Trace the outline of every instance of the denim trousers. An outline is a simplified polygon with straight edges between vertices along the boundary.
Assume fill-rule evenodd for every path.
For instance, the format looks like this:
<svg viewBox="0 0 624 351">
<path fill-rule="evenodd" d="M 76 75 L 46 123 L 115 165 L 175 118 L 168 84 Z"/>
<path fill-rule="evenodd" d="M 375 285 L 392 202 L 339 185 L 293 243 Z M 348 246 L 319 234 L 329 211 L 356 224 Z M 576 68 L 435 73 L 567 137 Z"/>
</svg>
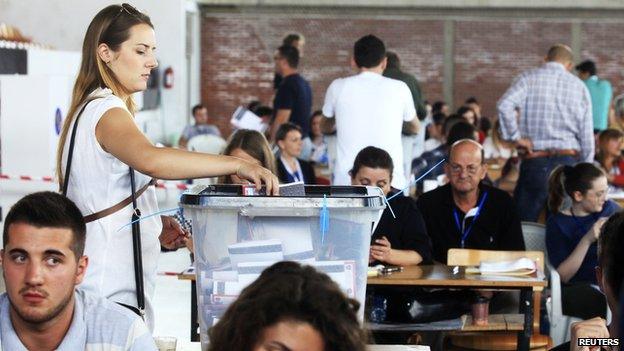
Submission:
<svg viewBox="0 0 624 351">
<path fill-rule="evenodd" d="M 551 157 L 542 157 L 522 160 L 520 167 L 519 178 L 514 193 L 514 197 L 516 205 L 521 221 L 527 221 L 536 222 L 542 210 L 544 209 L 548 195 L 548 179 L 551 172 L 559 165 L 573 165 L 577 162 L 577 158 L 573 156 L 553 156 Z"/>
</svg>

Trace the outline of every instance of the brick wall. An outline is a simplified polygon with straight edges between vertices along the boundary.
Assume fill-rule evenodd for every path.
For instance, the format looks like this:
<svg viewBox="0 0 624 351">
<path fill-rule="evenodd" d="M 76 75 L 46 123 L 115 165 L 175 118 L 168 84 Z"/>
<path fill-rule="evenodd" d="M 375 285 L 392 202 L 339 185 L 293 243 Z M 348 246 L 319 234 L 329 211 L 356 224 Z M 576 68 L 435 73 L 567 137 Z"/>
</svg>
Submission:
<svg viewBox="0 0 624 351">
<path fill-rule="evenodd" d="M 595 61 L 597 65 L 597 72 L 600 77 L 609 79 L 613 86 L 614 94 L 617 95 L 624 93 L 624 23 L 587 23 L 582 25 L 582 48 L 581 55 L 583 59 L 591 59 Z"/>
<path fill-rule="evenodd" d="M 404 69 L 418 78 L 428 99 L 432 101 L 443 99 L 444 45 L 444 19 L 418 20 L 388 17 L 320 16 L 311 11 L 305 16 L 296 16 L 257 14 L 213 13 L 207 7 L 202 13 L 202 101 L 225 134 L 229 134 L 229 118 L 236 107 L 252 100 L 259 100 L 266 104 L 272 104 L 273 53 L 286 33 L 293 31 L 302 33 L 306 38 L 305 52 L 300 67 L 303 76 L 311 82 L 314 96 L 313 109 L 322 108 L 325 91 L 333 79 L 352 74 L 349 64 L 349 57 L 354 41 L 362 35 L 373 33 L 384 40 L 388 49 L 398 52 Z M 550 44 L 561 42 L 569 44 L 571 40 L 571 24 L 559 21 L 471 19 L 455 20 L 453 62 L 454 66 L 453 99 L 456 108 L 469 96 L 476 96 L 482 103 L 485 116 L 495 116 L 495 103 L 517 74 L 526 69 L 539 66 Z M 624 65 L 624 23 L 584 23 L 581 28 L 581 57 L 595 59 L 602 76 L 612 80 L 616 94 L 624 90 L 622 72 Z"/>
<path fill-rule="evenodd" d="M 496 102 L 508 88 L 513 78 L 523 71 L 537 66 L 543 62 L 543 57 L 553 43 L 569 43 L 571 35 L 570 25 L 565 23 L 551 23 L 520 21 L 512 22 L 489 21 L 491 22 L 464 21 L 455 23 L 454 63 L 455 70 L 454 89 L 454 106 L 461 106 L 467 97 L 474 96 L 481 102 L 484 116 L 492 116 L 496 115 L 495 106 Z"/>
</svg>

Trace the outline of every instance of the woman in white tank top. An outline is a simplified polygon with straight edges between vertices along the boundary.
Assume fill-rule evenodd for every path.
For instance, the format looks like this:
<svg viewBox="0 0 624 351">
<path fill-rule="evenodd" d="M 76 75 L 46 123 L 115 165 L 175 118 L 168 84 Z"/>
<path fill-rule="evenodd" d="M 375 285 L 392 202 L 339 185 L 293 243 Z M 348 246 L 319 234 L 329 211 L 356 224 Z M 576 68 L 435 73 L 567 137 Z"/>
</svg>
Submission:
<svg viewBox="0 0 624 351">
<path fill-rule="evenodd" d="M 266 184 L 268 193 L 277 194 L 278 180 L 270 171 L 260 166 L 233 157 L 195 153 L 171 148 L 156 148 L 138 128 L 133 117 L 135 107 L 131 94 L 146 89 L 150 71 L 158 65 L 155 56 L 155 35 L 150 18 L 128 4 L 107 6 L 97 14 L 88 27 L 83 44 L 81 67 L 75 83 L 68 117 L 64 123 L 57 155 L 57 173 L 62 187 L 72 131 L 79 113 L 67 186 L 67 196 L 74 201 L 85 217 L 111 207 L 129 197 L 131 193 L 129 166 L 135 169 L 136 192 L 147 185 L 151 178 L 172 179 L 201 178 L 233 174 L 249 180 L 257 185 Z M 132 232 L 130 226 L 117 230 L 130 221 L 133 209 L 130 204 L 112 213 L 87 223 L 87 237 L 85 253 L 90 259 L 90 265 L 81 287 L 107 297 L 116 302 L 132 306 L 137 306 L 136 286 L 133 271 Z M 151 217 L 141 221 L 142 256 L 148 326 L 153 330 L 153 311 L 150 301 L 153 294 L 160 245 L 170 248 L 180 247 L 186 239 L 184 232 L 167 217 Z M 137 207 L 145 214 L 157 212 L 157 201 L 153 187 L 148 187 L 137 199 Z"/>
</svg>

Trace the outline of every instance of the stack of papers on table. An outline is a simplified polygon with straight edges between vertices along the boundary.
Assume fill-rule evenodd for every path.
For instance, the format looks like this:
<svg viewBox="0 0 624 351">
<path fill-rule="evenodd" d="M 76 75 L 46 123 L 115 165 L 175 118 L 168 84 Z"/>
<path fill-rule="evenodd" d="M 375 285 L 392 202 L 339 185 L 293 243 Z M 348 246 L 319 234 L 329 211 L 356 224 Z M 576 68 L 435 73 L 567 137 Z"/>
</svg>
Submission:
<svg viewBox="0 0 624 351">
<path fill-rule="evenodd" d="M 512 261 L 484 261 L 477 267 L 466 268 L 466 273 L 469 274 L 496 275 L 509 275 L 514 276 L 529 275 L 536 272 L 536 263 L 530 259 L 525 257 Z"/>
</svg>

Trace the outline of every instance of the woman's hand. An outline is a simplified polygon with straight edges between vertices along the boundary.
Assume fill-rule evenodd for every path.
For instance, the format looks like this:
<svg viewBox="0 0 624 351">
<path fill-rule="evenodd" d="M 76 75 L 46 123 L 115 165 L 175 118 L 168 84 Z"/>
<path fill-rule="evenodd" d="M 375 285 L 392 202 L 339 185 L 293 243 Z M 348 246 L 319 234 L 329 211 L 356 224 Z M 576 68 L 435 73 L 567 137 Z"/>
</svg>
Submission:
<svg viewBox="0 0 624 351">
<path fill-rule="evenodd" d="M 258 165 L 239 159 L 239 163 L 236 169 L 236 175 L 240 178 L 247 179 L 256 185 L 256 189 L 260 189 L 263 182 L 266 187 L 266 191 L 267 195 L 279 195 L 279 181 L 277 177 L 267 169 Z"/>
<path fill-rule="evenodd" d="M 370 257 L 376 260 L 383 262 L 392 264 L 393 249 L 391 248 L 391 244 L 385 236 L 381 236 L 383 238 L 375 240 L 375 244 L 371 245 L 370 252 Z"/>
<path fill-rule="evenodd" d="M 187 240 L 190 236 L 189 233 L 182 229 L 180 225 L 173 217 L 167 216 L 161 216 L 162 223 L 163 225 L 161 233 L 159 237 L 160 244 L 165 248 L 170 250 L 174 250 L 186 246 Z"/>
<path fill-rule="evenodd" d="M 592 244 L 597 241 L 598 237 L 599 238 L 602 227 L 607 220 L 609 218 L 605 217 L 601 217 L 603 218 L 598 219 L 584 237 L 584 239 L 588 241 L 588 243 Z"/>
</svg>

